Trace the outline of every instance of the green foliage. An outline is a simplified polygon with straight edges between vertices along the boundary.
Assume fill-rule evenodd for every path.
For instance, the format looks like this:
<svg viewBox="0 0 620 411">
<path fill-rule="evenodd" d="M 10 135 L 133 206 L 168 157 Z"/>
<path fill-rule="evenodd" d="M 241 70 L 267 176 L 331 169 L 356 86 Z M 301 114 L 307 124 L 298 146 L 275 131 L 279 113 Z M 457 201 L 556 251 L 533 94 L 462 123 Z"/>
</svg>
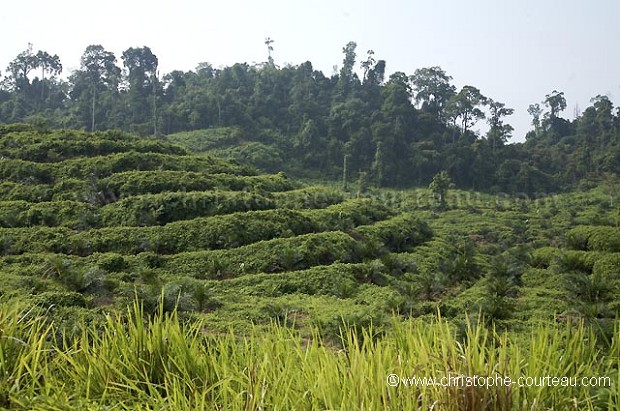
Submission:
<svg viewBox="0 0 620 411">
<path fill-rule="evenodd" d="M 298 209 L 296 208 L 317 209 L 324 208 L 344 201 L 344 196 L 342 192 L 322 186 L 312 186 L 284 192 L 272 192 L 272 196 L 278 208 L 289 208 Z"/>
<path fill-rule="evenodd" d="M 541 268 L 547 269 L 559 256 L 561 254 L 561 250 L 555 247 L 542 247 L 533 251 L 531 259 L 531 263 L 532 267 Z"/>
<path fill-rule="evenodd" d="M 609 254 L 603 255 L 596 259 L 592 267 L 592 271 L 595 275 L 599 275 L 603 277 L 605 281 L 615 281 L 620 280 L 620 254 L 615 253 L 613 254 Z"/>
<path fill-rule="evenodd" d="M 81 231 L 70 230 L 63 227 L 55 228 L 42 227 L 24 228 L 0 228 L 0 243 L 2 254 L 18 254 L 26 252 L 48 252 L 87 255 L 97 252 L 117 252 L 125 254 L 134 254 L 146 251 L 153 251 L 164 254 L 203 249 L 229 248 L 286 235 L 297 235 L 317 231 L 326 231 L 338 229 L 346 229 L 385 217 L 386 211 L 366 200 L 351 200 L 351 201 L 319 210 L 298 211 L 281 209 L 273 210 L 240 212 L 218 216 L 173 222 L 162 227 L 114 227 Z M 154 219 L 146 222 L 154 223 L 158 220 Z"/>
<path fill-rule="evenodd" d="M 63 307 L 86 307 L 87 302 L 83 294 L 75 291 L 63 292 L 52 291 L 41 293 L 35 296 L 34 303 L 44 308 Z"/>
<path fill-rule="evenodd" d="M 487 271 L 485 289 L 486 293 L 484 301 L 482 305 L 482 311 L 489 319 L 494 320 L 506 319 L 510 316 L 514 309 L 514 299 L 516 296 L 516 280 L 519 273 L 507 258 L 503 257 L 499 257 L 492 260 L 490 269 Z"/>
<path fill-rule="evenodd" d="M 166 170 L 158 170 L 156 171 L 132 171 L 116 173 L 97 182 L 98 191 L 102 192 L 104 198 L 109 198 L 113 201 L 123 197 L 147 194 L 155 194 L 167 191 L 204 191 L 218 189 L 236 191 L 261 191 L 276 192 L 290 190 L 294 188 L 293 184 L 284 174 L 280 173 L 273 175 L 240 176 L 223 173 L 210 174 L 194 172 Z"/>
<path fill-rule="evenodd" d="M 3 157 L 39 162 L 57 162 L 77 157 L 104 156 L 132 151 L 140 153 L 154 153 L 176 155 L 184 155 L 188 152 L 179 146 L 148 140 L 139 140 L 134 136 L 126 134 L 119 135 L 113 132 L 96 133 L 92 135 L 65 131 L 36 134 L 29 133 L 11 134 L 3 139 L 0 144 L 0 153 Z"/>
<path fill-rule="evenodd" d="M 211 153 L 220 157 L 232 160 L 241 164 L 246 164 L 267 172 L 275 172 L 283 169 L 284 163 L 284 156 L 280 149 L 274 145 L 270 145 L 259 142 L 248 142 L 230 148 L 213 150 Z"/>
<path fill-rule="evenodd" d="M 448 189 L 452 187 L 452 183 L 450 177 L 446 171 L 442 171 L 434 176 L 433 179 L 429 185 L 429 189 L 432 193 L 436 200 L 439 204 L 440 208 L 446 208 L 446 197 Z"/>
<path fill-rule="evenodd" d="M 284 170 L 297 176 L 344 177 L 345 183 L 353 175 L 368 175 L 377 187 L 406 187 L 425 184 L 446 167 L 458 187 L 495 192 L 538 194 L 577 187 L 619 173 L 620 123 L 612 100 L 597 94 L 583 112 L 570 121 L 559 116 L 566 107 L 565 92 L 554 90 L 529 106 L 533 129 L 526 136 L 526 142 L 506 145 L 513 128 L 502 120 L 514 112 L 496 99 L 484 96 L 475 85 L 466 85 L 457 91 L 450 76 L 440 67 L 420 67 L 411 74 L 396 72 L 385 79 L 386 62 L 370 50 L 361 64 L 362 78 L 355 71 L 357 43 L 350 41 L 344 47 L 342 68 L 331 76 L 314 69 L 311 63 L 277 66 L 270 55 L 266 64 L 236 64 L 218 69 L 204 62 L 194 70 L 158 74 L 158 56 L 147 46 L 127 48 L 121 55 L 123 70 L 116 55 L 97 44 L 88 45 L 81 56 L 80 67 L 61 80 L 62 65 L 57 55 L 43 51 L 22 50 L 9 64 L 0 98 L 0 123 L 27 122 L 31 125 L 2 126 L 0 152 L 12 171 L 0 169 L 0 176 L 19 182 L 27 175 L 44 184 L 46 174 L 56 178 L 56 167 L 37 167 L 16 160 L 55 163 L 96 155 L 126 154 L 130 151 L 182 156 L 186 149 L 196 152 L 222 155 L 269 172 Z M 473 129 L 474 124 L 487 116 L 490 128 L 485 137 Z M 69 127 L 97 132 L 90 138 L 84 133 L 60 130 Z M 136 135 L 160 137 L 162 141 L 148 140 L 136 142 Z M 101 178 L 97 173 L 102 167 L 85 164 L 86 169 Z M 122 130 L 136 133 L 132 137 L 117 131 L 100 132 L 96 130 Z M 77 178 L 81 171 L 72 168 L 70 175 Z"/>
<path fill-rule="evenodd" d="M 63 226 L 74 228 L 89 228 L 98 225 L 98 218 L 95 207 L 87 203 L 72 201 L 61 201 L 33 203 L 21 200 L 23 201 L 4 201 L 0 202 L 0 226 L 7 227 L 48 226 L 50 227 Z"/>
<path fill-rule="evenodd" d="M 620 252 L 620 228 L 616 227 L 602 226 L 578 226 L 568 231 L 566 235 L 567 245 L 571 248 L 581 250 L 599 251 Z"/>
<path fill-rule="evenodd" d="M 200 130 L 195 130 L 169 134 L 165 137 L 167 141 L 183 146 L 193 152 L 202 153 L 208 152 L 216 149 L 228 147 L 238 144 L 242 138 L 242 130 L 232 127 L 222 127 Z"/>
<path fill-rule="evenodd" d="M 280 272 L 295 269 L 302 269 L 319 265 L 329 265 L 336 262 L 346 262 L 351 263 L 360 262 L 366 255 L 361 245 L 347 234 L 338 231 L 324 233 L 300 235 L 290 238 L 281 238 L 259 242 L 227 250 L 202 251 L 179 253 L 166 258 L 162 268 L 166 270 L 174 270 L 179 275 L 192 276 L 198 278 L 220 279 L 234 277 L 245 274 Z"/>
<path fill-rule="evenodd" d="M 475 245 L 469 238 L 451 238 L 447 244 L 448 256 L 440 262 L 439 269 L 447 276 L 448 280 L 453 282 L 470 281 L 477 278 L 481 275 L 479 263 L 476 256 L 477 252 Z"/>
<path fill-rule="evenodd" d="M 199 157 L 154 153 L 139 153 L 131 150 L 130 152 L 94 157 L 64 160 L 57 163 L 39 163 L 15 159 L 6 159 L 0 162 L 0 177 L 13 181 L 29 181 L 35 183 L 49 184 L 64 178 L 103 178 L 115 173 L 132 170 L 177 170 L 212 173 L 220 173 L 243 174 L 248 173 L 247 169 L 210 157 Z"/>
<path fill-rule="evenodd" d="M 329 295 L 341 298 L 349 298 L 353 296 L 359 287 L 358 281 L 367 277 L 368 267 L 363 263 L 335 263 L 328 266 L 318 266 L 303 270 L 287 271 L 280 273 L 276 273 L 248 275 L 234 278 L 227 281 L 214 283 L 215 290 L 230 290 L 238 294 L 243 295 L 266 297 L 277 297 L 288 294 Z M 293 248 L 293 244 L 289 244 L 289 248 L 297 251 L 297 247 Z"/>
<path fill-rule="evenodd" d="M 379 242 L 389 249 L 395 252 L 400 252 L 409 251 L 414 247 L 423 243 L 431 239 L 432 232 L 429 226 L 423 221 L 410 214 L 403 214 L 396 217 L 367 226 L 356 227 L 355 231 L 361 234 L 367 241 L 374 242 Z"/>
<path fill-rule="evenodd" d="M 276 207 L 274 201 L 257 193 L 243 192 L 209 191 L 207 192 L 169 192 L 157 194 L 148 194 L 124 198 L 115 203 L 105 206 L 101 208 L 101 219 L 106 226 L 138 226 L 161 225 L 180 220 L 189 220 L 194 218 L 239 212 L 271 209 Z"/>
<path fill-rule="evenodd" d="M 123 255 L 112 253 L 106 253 L 108 254 L 96 255 L 94 256 L 97 257 L 97 265 L 102 269 L 108 272 L 116 272 L 121 271 L 128 268 L 128 264 L 126 260 Z"/>
</svg>

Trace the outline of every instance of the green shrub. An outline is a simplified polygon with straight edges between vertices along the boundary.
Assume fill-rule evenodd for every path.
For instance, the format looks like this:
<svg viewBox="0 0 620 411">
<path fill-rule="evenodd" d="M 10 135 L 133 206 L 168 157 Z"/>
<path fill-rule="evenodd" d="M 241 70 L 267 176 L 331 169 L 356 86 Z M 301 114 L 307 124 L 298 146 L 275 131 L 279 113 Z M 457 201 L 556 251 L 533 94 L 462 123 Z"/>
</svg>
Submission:
<svg viewBox="0 0 620 411">
<path fill-rule="evenodd" d="M 129 171 L 117 173 L 97 181 L 97 190 L 106 197 L 114 201 L 125 197 L 144 194 L 155 194 L 167 191 L 206 191 L 211 190 L 248 191 L 260 191 L 274 192 L 290 190 L 294 188 L 293 184 L 284 174 L 264 175 L 237 175 L 221 173 L 207 173 L 191 171 L 169 170 L 146 170 L 142 171 Z"/>
<path fill-rule="evenodd" d="M 455 237 L 448 240 L 445 244 L 448 250 L 448 255 L 446 259 L 441 260 L 437 268 L 445 277 L 448 281 L 453 283 L 468 282 L 475 280 L 481 276 L 481 271 L 480 256 L 474 242 L 468 237 L 459 238 Z"/>
<path fill-rule="evenodd" d="M 49 291 L 38 294 L 34 298 L 34 303 L 44 308 L 48 308 L 56 306 L 63 307 L 87 307 L 87 301 L 83 294 L 75 291 Z"/>
<path fill-rule="evenodd" d="M 10 158 L 41 162 L 56 162 L 77 157 L 83 157 L 102 156 L 131 151 L 146 153 L 150 152 L 164 154 L 183 155 L 188 154 L 182 147 L 168 144 L 157 141 L 137 140 L 126 135 L 122 140 L 115 140 L 107 139 L 105 134 L 91 135 L 84 133 L 79 134 L 74 138 L 70 138 L 67 134 L 55 133 L 42 139 L 36 139 L 29 141 L 13 138 L 10 142 L 6 142 L 4 146 L 19 144 L 17 147 L 1 150 L 2 154 Z"/>
<path fill-rule="evenodd" d="M 48 227 L 61 226 L 80 228 L 88 228 L 97 224 L 96 210 L 93 206 L 87 203 L 72 201 L 61 201 L 33 203 L 24 201 L 0 201 L 0 226 L 7 227 L 50 226 Z"/>
<path fill-rule="evenodd" d="M 210 129 L 186 131 L 170 134 L 165 137 L 167 141 L 186 147 L 193 152 L 202 153 L 210 151 L 215 149 L 232 146 L 240 142 L 243 137 L 241 129 L 233 127 L 219 127 Z"/>
<path fill-rule="evenodd" d="M 61 253 L 66 250 L 66 241 L 73 231 L 67 228 L 61 227 L 32 227 L 30 228 L 0 228 L 0 245 L 2 254 L 20 254 L 26 252 L 44 252 Z"/>
<path fill-rule="evenodd" d="M 377 241 L 383 244 L 390 250 L 396 252 L 402 252 L 411 250 L 412 248 L 425 242 L 432 238 L 432 232 L 427 223 L 410 214 L 404 214 L 392 218 L 388 220 L 378 222 L 372 225 L 356 227 L 355 232 L 359 233 L 370 241 Z"/>
<path fill-rule="evenodd" d="M 4 158 L 0 163 L 0 179 L 18 182 L 24 184 L 49 184 L 53 182 L 53 178 L 52 174 L 53 168 L 50 164 L 42 164 L 30 161 Z"/>
<path fill-rule="evenodd" d="M 291 208 L 295 209 L 302 208 L 310 209 L 323 208 L 336 204 L 341 203 L 344 199 L 343 193 L 338 191 L 321 186 L 313 186 L 295 190 L 282 192 L 273 192 L 273 198 L 278 208 Z"/>
<path fill-rule="evenodd" d="M 82 202 L 86 202 L 90 204 L 96 205 L 100 203 L 100 196 L 97 189 L 95 180 L 92 178 L 87 179 L 71 178 L 61 178 L 55 182 L 51 189 L 53 200 L 56 201 L 70 200 Z"/>
<path fill-rule="evenodd" d="M 150 152 L 138 152 L 132 151 L 101 156 L 81 158 L 74 158 L 54 163 L 39 163 L 31 161 L 12 159 L 5 159 L 0 162 L 0 178 L 10 181 L 49 184 L 62 179 L 71 178 L 85 179 L 90 177 L 101 178 L 117 173 L 135 170 L 169 170 L 198 172 L 211 174 L 220 173 L 243 175 L 254 173 L 249 169 L 214 157 L 165 154 Z"/>
<path fill-rule="evenodd" d="M 593 264 L 592 272 L 596 275 L 600 276 L 605 281 L 613 281 L 620 282 L 620 253 L 615 253 L 613 254 L 608 254 L 600 256 Z"/>
<path fill-rule="evenodd" d="M 339 232 L 326 232 L 324 233 L 302 235 L 290 238 L 281 238 L 259 242 L 232 249 L 180 253 L 166 258 L 166 262 L 161 268 L 182 275 L 211 279 L 230 278 L 245 274 L 265 272 L 281 272 L 291 268 L 286 259 L 286 254 L 292 251 L 296 254 L 294 268 L 301 269 L 321 265 L 327 265 L 337 262 L 360 262 L 365 255 L 360 244 L 345 233 Z"/>
<path fill-rule="evenodd" d="M 597 251 L 620 252 L 620 228 L 616 227 L 602 226 L 579 226 L 570 230 L 566 235 L 567 244 L 570 248 L 587 251 Z"/>
<path fill-rule="evenodd" d="M 590 236 L 588 240 L 588 249 L 596 251 L 620 252 L 620 228 L 616 227 L 597 227 Z"/>
<path fill-rule="evenodd" d="M 336 229 L 346 231 L 361 225 L 371 224 L 377 221 L 382 220 L 391 215 L 391 211 L 386 207 L 376 201 L 368 199 L 352 199 L 341 203 L 329 206 L 323 209 L 313 210 L 308 210 L 304 214 L 310 217 L 321 230 L 332 230 Z"/>
<path fill-rule="evenodd" d="M 318 210 L 290 210 L 284 209 L 249 211 L 183 221 L 172 222 L 162 227 L 111 227 L 81 231 L 70 230 L 64 227 L 0 228 L 0 251 L 4 254 L 20 254 L 26 252 L 46 252 L 70 254 L 85 256 L 97 252 L 103 253 L 112 252 L 123 254 L 135 254 L 147 251 L 167 254 L 204 249 L 218 249 L 236 247 L 274 238 L 298 235 L 312 232 L 327 231 L 353 227 L 358 224 L 372 222 L 385 216 L 388 212 L 383 208 L 365 200 L 353 200 Z"/>
<path fill-rule="evenodd" d="M 561 250 L 555 247 L 542 247 L 534 250 L 531 257 L 530 265 L 535 268 L 542 268 L 546 269 L 560 256 Z"/>
<path fill-rule="evenodd" d="M 268 172 L 274 172 L 282 169 L 284 164 L 282 151 L 276 145 L 263 143 L 255 141 L 251 141 L 226 148 L 213 150 L 211 153 L 219 157 L 226 158 L 242 164 L 246 164 Z"/>
<path fill-rule="evenodd" d="M 131 150 L 131 152 L 80 159 L 67 160 L 56 164 L 52 171 L 56 179 L 70 177 L 85 178 L 91 175 L 100 178 L 116 173 L 134 170 L 168 170 L 189 171 L 209 173 L 220 173 L 241 174 L 248 172 L 241 167 L 233 165 L 225 161 L 211 157 L 184 156 L 154 153 L 139 153 Z"/>
<path fill-rule="evenodd" d="M 366 277 L 368 268 L 364 263 L 335 263 L 328 266 L 318 266 L 307 269 L 278 273 L 246 275 L 216 283 L 215 287 L 217 291 L 228 290 L 237 294 L 256 296 L 267 298 L 291 294 L 322 295 L 329 295 L 341 298 L 347 298 L 354 295 L 358 287 L 358 282 Z"/>
<path fill-rule="evenodd" d="M 239 212 L 270 209 L 275 208 L 274 201 L 257 193 L 218 191 L 208 191 L 204 192 L 169 192 L 158 194 L 150 194 L 128 197 L 102 208 L 101 213 L 103 223 L 107 226 L 114 226 L 119 225 L 128 226 L 162 225 L 179 220 L 189 220 L 194 218 Z"/>
<path fill-rule="evenodd" d="M 597 257 L 599 253 L 582 251 L 580 250 L 561 250 L 556 257 L 560 270 L 564 272 L 573 271 L 580 271 L 586 273 L 591 273 Z"/>
<path fill-rule="evenodd" d="M 94 255 L 97 265 L 102 269 L 108 272 L 119 272 L 124 270 L 128 268 L 128 264 L 124 256 L 116 253 L 106 253 L 99 255 Z"/>
<path fill-rule="evenodd" d="M 53 186 L 46 184 L 39 184 L 35 182 L 24 182 L 22 183 L 10 181 L 4 181 L 0 183 L 0 198 L 4 201 L 19 201 L 21 200 L 30 202 L 51 201 L 53 194 Z"/>
</svg>

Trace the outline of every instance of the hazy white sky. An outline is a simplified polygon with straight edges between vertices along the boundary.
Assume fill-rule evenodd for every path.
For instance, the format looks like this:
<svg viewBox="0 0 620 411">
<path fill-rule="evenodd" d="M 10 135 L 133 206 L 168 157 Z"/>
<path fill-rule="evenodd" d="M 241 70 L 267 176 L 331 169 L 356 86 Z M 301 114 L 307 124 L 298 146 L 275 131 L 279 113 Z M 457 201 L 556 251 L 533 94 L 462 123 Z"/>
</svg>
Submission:
<svg viewBox="0 0 620 411">
<path fill-rule="evenodd" d="M 515 114 L 507 120 L 516 128 L 513 141 L 521 140 L 530 128 L 527 107 L 555 89 L 565 92 L 568 102 L 564 117 L 572 119 L 576 104 L 583 110 L 596 94 L 607 94 L 617 105 L 620 101 L 620 1 L 616 0 L 425 0 L 316 0 L 312 1 L 276 0 L 174 0 L 109 0 L 96 2 L 87 0 L 22 0 L 4 3 L 0 9 L 0 70 L 4 74 L 10 61 L 31 42 L 35 51 L 41 49 L 60 56 L 66 73 L 79 67 L 79 58 L 87 45 L 100 44 L 120 57 L 122 51 L 130 47 L 149 46 L 159 59 L 161 74 L 177 69 L 192 70 L 201 62 L 209 62 L 218 67 L 240 62 L 260 62 L 266 60 L 267 52 L 264 40 L 268 36 L 275 40 L 274 58 L 277 64 L 298 64 L 308 60 L 327 75 L 342 61 L 342 47 L 350 40 L 357 42 L 358 60 L 364 57 L 368 49 L 374 49 L 376 59 L 386 59 L 388 74 L 399 70 L 411 75 L 416 68 L 438 65 L 454 78 L 453 83 L 458 87 L 468 84 L 478 87 L 482 93 L 515 109 Z"/>
</svg>

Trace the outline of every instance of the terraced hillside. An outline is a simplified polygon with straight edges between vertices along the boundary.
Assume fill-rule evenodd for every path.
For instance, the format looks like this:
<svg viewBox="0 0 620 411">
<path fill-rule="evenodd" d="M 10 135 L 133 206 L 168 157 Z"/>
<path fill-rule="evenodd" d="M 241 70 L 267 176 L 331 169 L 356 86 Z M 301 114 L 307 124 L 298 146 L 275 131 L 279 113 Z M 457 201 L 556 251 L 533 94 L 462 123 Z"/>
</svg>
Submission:
<svg viewBox="0 0 620 411">
<path fill-rule="evenodd" d="M 195 155 L 178 145 L 112 132 L 90 134 L 72 131 L 39 132 L 27 126 L 15 125 L 0 128 L 0 285 L 3 298 L 14 297 L 33 302 L 59 321 L 70 324 L 77 319 L 97 320 L 97 313 L 123 307 L 137 295 L 148 311 L 177 309 L 204 318 L 209 329 L 217 330 L 280 321 L 300 327 L 316 325 L 327 335 L 336 336 L 341 324 L 382 327 L 393 312 L 409 316 L 436 315 L 462 318 L 465 312 L 481 313 L 488 319 L 517 327 L 532 319 L 586 317 L 609 327 L 619 308 L 620 233 L 617 207 L 603 188 L 585 194 L 531 199 L 478 195 L 452 190 L 447 209 L 439 209 L 427 190 L 346 192 L 323 186 L 303 186 L 288 179 L 284 174 L 258 174 L 253 169 L 206 155 Z"/>
<path fill-rule="evenodd" d="M 389 252 L 409 250 L 432 237 L 427 225 L 411 215 L 401 215 L 371 199 L 345 199 L 343 193 L 320 187 L 301 188 L 282 174 L 256 174 L 250 169 L 206 156 L 194 156 L 179 146 L 144 140 L 113 132 L 93 134 L 70 132 L 39 133 L 25 126 L 6 126 L 1 130 L 0 244 L 2 293 L 32 300 L 61 314 L 79 313 L 81 308 L 105 308 L 121 306 L 137 294 L 151 310 L 160 303 L 162 290 L 168 305 L 197 312 L 233 312 L 227 304 L 250 303 L 257 313 L 278 314 L 277 303 L 269 303 L 269 307 L 253 304 L 256 296 L 265 302 L 278 292 L 275 288 L 260 292 L 265 283 L 276 284 L 280 294 L 296 293 L 348 298 L 363 283 L 372 283 L 373 271 L 365 263 Z M 242 283 L 249 277 L 256 282 L 253 292 L 243 297 Z M 226 284 L 226 290 L 238 290 L 233 301 L 229 301 L 219 282 Z"/>
<path fill-rule="evenodd" d="M 586 192 L 535 198 L 487 195 L 451 190 L 443 206 L 425 189 L 344 191 L 324 185 L 306 186 L 290 180 L 282 173 L 268 174 L 205 154 L 192 154 L 181 146 L 112 132 L 90 134 L 72 131 L 42 132 L 23 125 L 0 127 L 0 408 L 19 409 L 398 409 L 617 409 L 618 399 L 620 280 L 620 217 L 615 179 Z M 469 375 L 601 377 L 608 385 L 557 387 L 393 387 L 386 375 L 420 376 L 422 372 L 438 377 L 447 373 Z"/>
</svg>

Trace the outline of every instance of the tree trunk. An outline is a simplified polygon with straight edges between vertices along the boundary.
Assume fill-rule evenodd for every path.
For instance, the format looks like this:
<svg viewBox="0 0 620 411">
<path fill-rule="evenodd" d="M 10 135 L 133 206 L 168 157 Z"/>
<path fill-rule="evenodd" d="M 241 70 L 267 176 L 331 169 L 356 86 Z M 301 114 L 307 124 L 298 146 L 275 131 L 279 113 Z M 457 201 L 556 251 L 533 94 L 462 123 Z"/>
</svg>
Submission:
<svg viewBox="0 0 620 411">
<path fill-rule="evenodd" d="M 96 89 L 95 85 L 93 85 L 92 95 L 91 119 L 91 132 L 95 132 L 95 114 L 96 94 Z"/>
</svg>

